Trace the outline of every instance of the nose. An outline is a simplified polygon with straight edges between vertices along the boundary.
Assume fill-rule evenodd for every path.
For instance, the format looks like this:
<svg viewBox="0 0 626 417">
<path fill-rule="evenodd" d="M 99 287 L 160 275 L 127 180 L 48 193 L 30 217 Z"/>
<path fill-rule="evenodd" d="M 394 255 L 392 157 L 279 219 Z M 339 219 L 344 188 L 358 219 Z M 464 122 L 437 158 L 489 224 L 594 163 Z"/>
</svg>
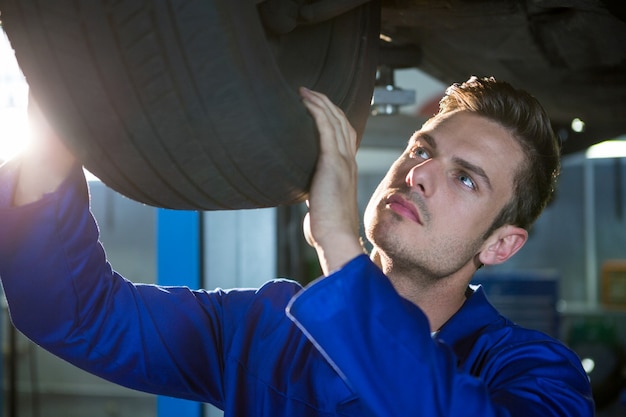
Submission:
<svg viewBox="0 0 626 417">
<path fill-rule="evenodd" d="M 431 158 L 412 167 L 408 172 L 405 178 L 405 183 L 411 187 L 414 190 L 425 196 L 431 195 L 435 189 L 435 174 L 437 163 Z"/>
</svg>

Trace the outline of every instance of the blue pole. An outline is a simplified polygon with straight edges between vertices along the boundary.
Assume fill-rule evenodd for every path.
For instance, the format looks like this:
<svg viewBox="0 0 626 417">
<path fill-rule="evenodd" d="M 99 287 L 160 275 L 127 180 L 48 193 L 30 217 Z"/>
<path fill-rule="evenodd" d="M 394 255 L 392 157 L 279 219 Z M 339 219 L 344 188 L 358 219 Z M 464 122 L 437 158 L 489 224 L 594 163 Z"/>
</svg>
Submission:
<svg viewBox="0 0 626 417">
<path fill-rule="evenodd" d="M 202 213 L 192 211 L 178 211 L 162 209 L 157 209 L 157 283 L 161 285 L 187 286 L 191 288 L 199 288 L 202 284 L 202 260 L 201 253 L 202 231 Z M 201 417 L 203 408 L 201 403 L 164 396 L 157 396 L 157 417 Z"/>
</svg>

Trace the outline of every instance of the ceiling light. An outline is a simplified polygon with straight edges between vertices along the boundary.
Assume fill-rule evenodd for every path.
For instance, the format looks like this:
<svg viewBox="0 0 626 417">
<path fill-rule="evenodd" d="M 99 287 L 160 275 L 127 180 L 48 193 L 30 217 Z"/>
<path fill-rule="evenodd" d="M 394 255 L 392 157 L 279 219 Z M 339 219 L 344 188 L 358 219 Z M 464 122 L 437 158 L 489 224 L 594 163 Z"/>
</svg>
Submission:
<svg viewBox="0 0 626 417">
<path fill-rule="evenodd" d="M 626 137 L 615 140 L 605 141 L 592 146 L 588 149 L 586 153 L 586 157 L 590 159 L 609 158 L 622 158 L 626 157 Z"/>
<path fill-rule="evenodd" d="M 574 118 L 571 123 L 571 128 L 574 132 L 579 133 L 583 132 L 585 128 L 585 123 L 579 118 Z"/>
</svg>

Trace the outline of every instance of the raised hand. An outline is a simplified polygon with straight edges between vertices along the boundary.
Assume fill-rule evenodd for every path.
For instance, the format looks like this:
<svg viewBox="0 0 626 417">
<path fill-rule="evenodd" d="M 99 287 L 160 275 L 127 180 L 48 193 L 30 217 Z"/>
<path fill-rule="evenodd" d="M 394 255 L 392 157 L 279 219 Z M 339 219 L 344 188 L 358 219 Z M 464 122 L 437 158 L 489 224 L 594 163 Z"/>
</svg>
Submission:
<svg viewBox="0 0 626 417">
<path fill-rule="evenodd" d="M 308 202 L 309 211 L 304 222 L 304 232 L 308 243 L 316 249 L 323 272 L 327 275 L 363 252 L 359 236 L 359 218 L 356 195 L 357 189 L 357 166 L 355 158 L 357 149 L 357 139 L 356 134 L 343 112 L 324 95 L 301 87 L 300 92 L 303 102 L 315 120 L 320 138 L 320 152 L 310 191 Z"/>
<path fill-rule="evenodd" d="M 61 185 L 77 161 L 52 129 L 31 95 L 29 103 L 29 119 L 33 134 L 31 146 L 23 154 L 18 156 L 19 170 L 18 178 L 12 203 L 17 206 L 24 205 L 38 200 L 45 194 L 53 191 Z"/>
</svg>

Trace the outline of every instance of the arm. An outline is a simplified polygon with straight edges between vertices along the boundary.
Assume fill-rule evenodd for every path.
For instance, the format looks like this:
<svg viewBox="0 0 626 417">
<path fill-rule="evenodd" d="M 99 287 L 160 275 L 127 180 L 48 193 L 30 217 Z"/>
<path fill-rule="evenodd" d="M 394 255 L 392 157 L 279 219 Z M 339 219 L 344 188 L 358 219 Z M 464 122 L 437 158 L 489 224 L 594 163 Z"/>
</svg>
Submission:
<svg viewBox="0 0 626 417">
<path fill-rule="evenodd" d="M 359 219 L 356 196 L 357 168 L 355 157 L 357 149 L 356 133 L 341 110 L 332 104 L 325 95 L 305 89 L 301 89 L 302 100 L 315 120 L 320 134 L 320 152 L 308 199 L 309 212 L 305 218 L 304 230 L 308 243 L 315 248 L 320 264 L 325 275 L 339 268 L 351 259 L 363 253 L 359 236 Z"/>
<path fill-rule="evenodd" d="M 112 270 L 98 241 L 98 230 L 89 210 L 85 183 L 80 170 L 76 170 L 57 192 L 48 195 L 34 203 L 17 208 L 0 209 L 0 275 L 13 322 L 25 335 L 46 349 L 85 370 L 116 383 L 139 390 L 219 404 L 222 398 L 222 376 L 224 341 L 223 326 L 226 298 L 222 292 L 209 293 L 181 288 L 163 288 L 150 285 L 136 285 L 124 279 Z M 227 302 L 241 304 L 240 312 L 249 301 L 231 295 Z"/>
<path fill-rule="evenodd" d="M 135 285 L 124 279 L 112 270 L 98 241 L 98 230 L 89 210 L 89 197 L 82 171 L 71 155 L 49 129 L 38 136 L 42 142 L 27 155 L 0 168 L 0 258 L 0 276 L 9 305 L 12 320 L 19 329 L 36 343 L 85 370 L 125 386 L 154 393 L 212 402 L 219 405 L 222 398 L 222 370 L 225 345 L 223 329 L 225 303 L 230 303 L 230 312 L 243 311 L 249 297 L 244 292 L 227 296 L 220 292 L 210 293 L 179 288 L 163 288 L 146 285 Z"/>
</svg>

